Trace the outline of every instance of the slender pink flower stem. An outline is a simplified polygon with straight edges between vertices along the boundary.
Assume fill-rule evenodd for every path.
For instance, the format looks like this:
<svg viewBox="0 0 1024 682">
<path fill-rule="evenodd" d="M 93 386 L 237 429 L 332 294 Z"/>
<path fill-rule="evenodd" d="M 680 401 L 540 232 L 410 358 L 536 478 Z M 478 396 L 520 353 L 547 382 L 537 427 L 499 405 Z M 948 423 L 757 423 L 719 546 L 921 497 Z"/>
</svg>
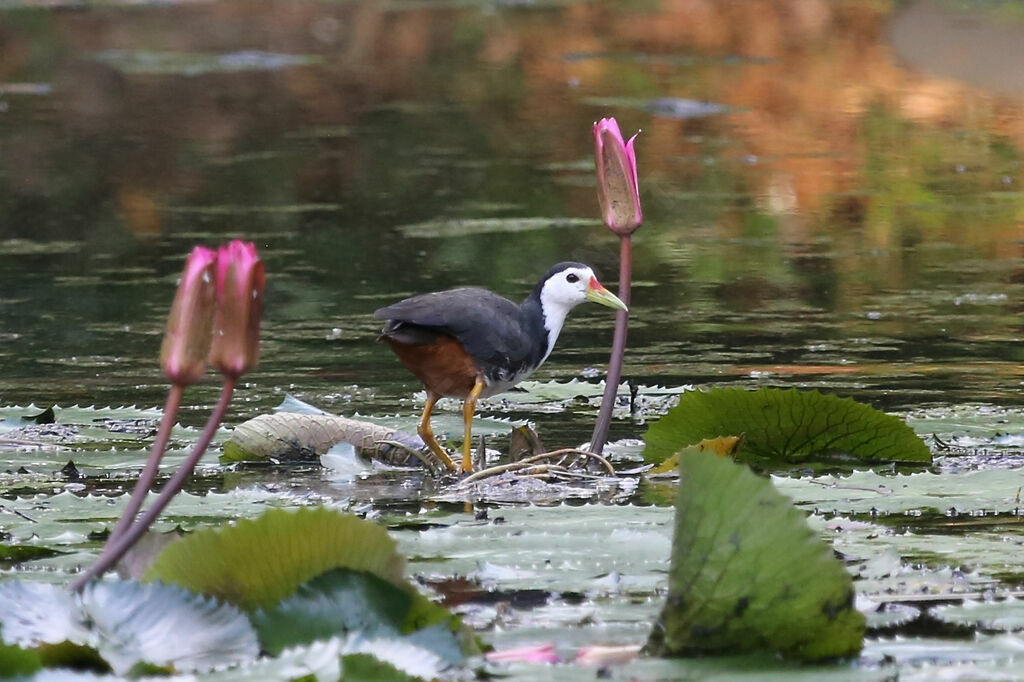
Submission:
<svg viewBox="0 0 1024 682">
<path fill-rule="evenodd" d="M 211 442 L 231 401 L 237 378 L 227 376 L 218 402 L 205 427 L 200 439 L 186 460 L 170 479 L 152 505 L 143 514 L 136 523 L 128 528 L 121 536 L 106 545 L 95 563 L 72 583 L 71 588 L 75 591 L 80 591 L 88 581 L 103 574 L 118 562 L 131 547 L 139 540 L 169 503 L 181 490 Z"/>
<path fill-rule="evenodd" d="M 610 360 L 606 378 L 606 385 L 589 450 L 600 455 L 606 442 L 614 405 L 620 380 L 626 343 L 629 311 L 619 310 L 617 314 Z M 630 302 L 632 260 L 631 249 L 631 234 L 620 235 L 620 265 L 618 297 L 628 306 Z"/>
<path fill-rule="evenodd" d="M 133 522 L 155 480 L 159 469 L 159 465 L 165 452 L 170 435 L 185 387 L 184 385 L 175 383 L 171 387 L 168 394 L 162 418 L 145 466 L 142 471 L 126 507 L 107 540 L 106 545 L 110 544 L 124 533 Z"/>
</svg>

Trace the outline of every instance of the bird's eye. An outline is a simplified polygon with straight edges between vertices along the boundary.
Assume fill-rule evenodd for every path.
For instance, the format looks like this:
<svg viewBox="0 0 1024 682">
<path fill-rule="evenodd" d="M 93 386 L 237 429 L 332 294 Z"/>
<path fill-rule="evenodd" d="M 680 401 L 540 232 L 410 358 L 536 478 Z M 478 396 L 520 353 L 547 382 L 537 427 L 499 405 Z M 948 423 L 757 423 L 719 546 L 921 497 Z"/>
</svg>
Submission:
<svg viewBox="0 0 1024 682">
<path fill-rule="evenodd" d="M 566 277 L 566 281 L 570 283 L 575 283 L 579 281 L 579 276 L 573 273 L 569 273 Z"/>
</svg>

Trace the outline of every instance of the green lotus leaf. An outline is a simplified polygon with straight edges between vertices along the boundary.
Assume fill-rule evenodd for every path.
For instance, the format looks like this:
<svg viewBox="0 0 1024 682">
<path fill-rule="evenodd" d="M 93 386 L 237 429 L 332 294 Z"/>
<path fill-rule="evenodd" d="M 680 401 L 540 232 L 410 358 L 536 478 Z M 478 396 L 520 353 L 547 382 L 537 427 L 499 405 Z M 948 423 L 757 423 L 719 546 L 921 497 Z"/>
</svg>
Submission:
<svg viewBox="0 0 1024 682">
<path fill-rule="evenodd" d="M 931 463 L 931 453 L 924 443 L 901 419 L 849 399 L 823 394 L 819 392 L 765 388 L 754 391 L 735 388 L 724 388 L 705 391 L 691 391 L 683 395 L 678 405 L 650 427 L 645 435 L 646 447 L 643 455 L 648 462 L 660 463 L 679 450 L 702 440 L 722 436 L 745 436 L 740 457 L 744 461 L 793 463 L 851 458 L 864 462 Z"/>
<path fill-rule="evenodd" d="M 348 682 L 415 682 L 421 678 L 414 677 L 400 670 L 390 663 L 382 661 L 373 655 L 359 653 L 342 656 L 343 681 Z"/>
<path fill-rule="evenodd" d="M 766 649 L 806 661 L 852 655 L 861 649 L 866 620 L 855 608 L 852 580 L 830 549 L 807 524 L 802 513 L 766 479 L 756 476 L 749 468 L 728 459 L 689 449 L 680 456 L 680 477 L 667 602 L 648 643 L 648 651 L 662 656 L 733 653 Z"/>
<path fill-rule="evenodd" d="M 369 573 L 400 587 L 407 587 L 403 577 L 404 559 L 395 551 L 395 543 L 382 527 L 354 516 L 323 508 L 305 508 L 296 511 L 270 510 L 257 519 L 240 521 L 234 526 L 203 530 L 170 545 L 159 555 L 144 577 L 146 581 L 159 580 L 236 604 L 247 610 L 273 607 L 282 599 L 294 593 L 300 585 L 329 570 L 340 567 Z"/>
<path fill-rule="evenodd" d="M 58 666 L 69 657 L 82 658 L 82 649 L 95 650 L 116 674 L 123 675 L 141 663 L 172 667 L 177 670 L 203 670 L 254 660 L 259 652 L 257 636 L 245 615 L 233 606 L 171 586 L 156 583 L 145 585 L 125 580 L 104 580 L 89 584 L 80 595 L 60 585 L 36 582 L 12 581 L 0 584 L 0 622 L 4 642 L 26 648 L 37 648 L 44 662 Z"/>
<path fill-rule="evenodd" d="M 413 588 L 400 587 L 366 572 L 338 568 L 327 572 L 300 586 L 295 593 L 271 608 L 258 610 L 251 617 L 265 651 L 275 655 L 287 648 L 304 645 L 333 637 L 357 636 L 360 641 L 385 639 L 422 650 L 447 664 L 460 664 L 464 659 L 463 647 L 470 644 L 455 618 L 444 608 L 430 601 Z"/>
<path fill-rule="evenodd" d="M 365 572 L 338 568 L 323 574 L 299 587 L 296 592 L 269 609 L 261 609 L 252 614 L 252 621 L 258 632 L 264 650 L 275 656 L 286 648 L 336 636 L 358 633 L 364 637 L 397 637 L 400 633 L 406 616 L 412 605 L 412 594 L 387 581 Z"/>
<path fill-rule="evenodd" d="M 338 637 L 314 642 L 307 646 L 290 648 L 273 657 L 263 656 L 256 660 L 241 665 L 204 674 L 201 678 L 203 682 L 271 682 L 294 681 L 315 682 L 340 680 L 342 643 Z"/>
<path fill-rule="evenodd" d="M 96 640 L 91 635 L 79 600 L 73 593 L 54 584 L 30 581 L 13 580 L 0 584 L 0 633 L 5 643 L 26 647 L 34 647 L 43 643 L 54 644 L 66 641 L 94 645 Z"/>
<path fill-rule="evenodd" d="M 27 677 L 42 667 L 42 660 L 36 651 L 2 643 L 0 640 L 0 678 Z"/>
</svg>

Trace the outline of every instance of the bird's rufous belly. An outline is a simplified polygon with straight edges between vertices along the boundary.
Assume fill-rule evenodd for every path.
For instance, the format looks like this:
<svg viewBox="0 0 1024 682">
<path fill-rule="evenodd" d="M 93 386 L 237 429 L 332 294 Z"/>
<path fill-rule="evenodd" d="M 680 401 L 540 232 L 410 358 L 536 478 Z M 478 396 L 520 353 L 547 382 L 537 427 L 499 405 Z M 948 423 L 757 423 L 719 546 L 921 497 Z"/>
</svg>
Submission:
<svg viewBox="0 0 1024 682">
<path fill-rule="evenodd" d="M 475 362 L 455 339 L 447 336 L 439 336 L 435 343 L 427 344 L 405 344 L 385 336 L 385 340 L 404 366 L 412 372 L 424 385 L 428 391 L 444 396 L 463 398 L 467 397 L 481 373 Z"/>
</svg>

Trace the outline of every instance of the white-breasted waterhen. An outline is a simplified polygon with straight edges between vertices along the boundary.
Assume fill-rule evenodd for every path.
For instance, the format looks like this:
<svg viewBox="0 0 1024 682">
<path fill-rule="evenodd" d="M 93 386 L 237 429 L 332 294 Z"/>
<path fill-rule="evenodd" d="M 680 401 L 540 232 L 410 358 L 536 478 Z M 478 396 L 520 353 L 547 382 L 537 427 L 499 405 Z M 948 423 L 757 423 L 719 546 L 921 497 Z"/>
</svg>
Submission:
<svg viewBox="0 0 1024 682">
<path fill-rule="evenodd" d="M 435 439 L 430 424 L 430 415 L 437 400 L 444 396 L 463 398 L 464 437 L 462 471 L 471 471 L 471 424 L 477 398 L 495 395 L 510 388 L 527 377 L 545 361 L 553 348 L 569 311 L 586 300 L 625 311 L 626 304 L 600 284 L 589 266 L 575 262 L 564 262 L 553 266 L 521 304 L 481 288 L 460 288 L 415 296 L 375 311 L 374 316 L 387 321 L 378 340 L 386 341 L 399 359 L 426 387 L 427 398 L 417 431 L 431 450 L 453 471 L 456 465 Z"/>
</svg>

